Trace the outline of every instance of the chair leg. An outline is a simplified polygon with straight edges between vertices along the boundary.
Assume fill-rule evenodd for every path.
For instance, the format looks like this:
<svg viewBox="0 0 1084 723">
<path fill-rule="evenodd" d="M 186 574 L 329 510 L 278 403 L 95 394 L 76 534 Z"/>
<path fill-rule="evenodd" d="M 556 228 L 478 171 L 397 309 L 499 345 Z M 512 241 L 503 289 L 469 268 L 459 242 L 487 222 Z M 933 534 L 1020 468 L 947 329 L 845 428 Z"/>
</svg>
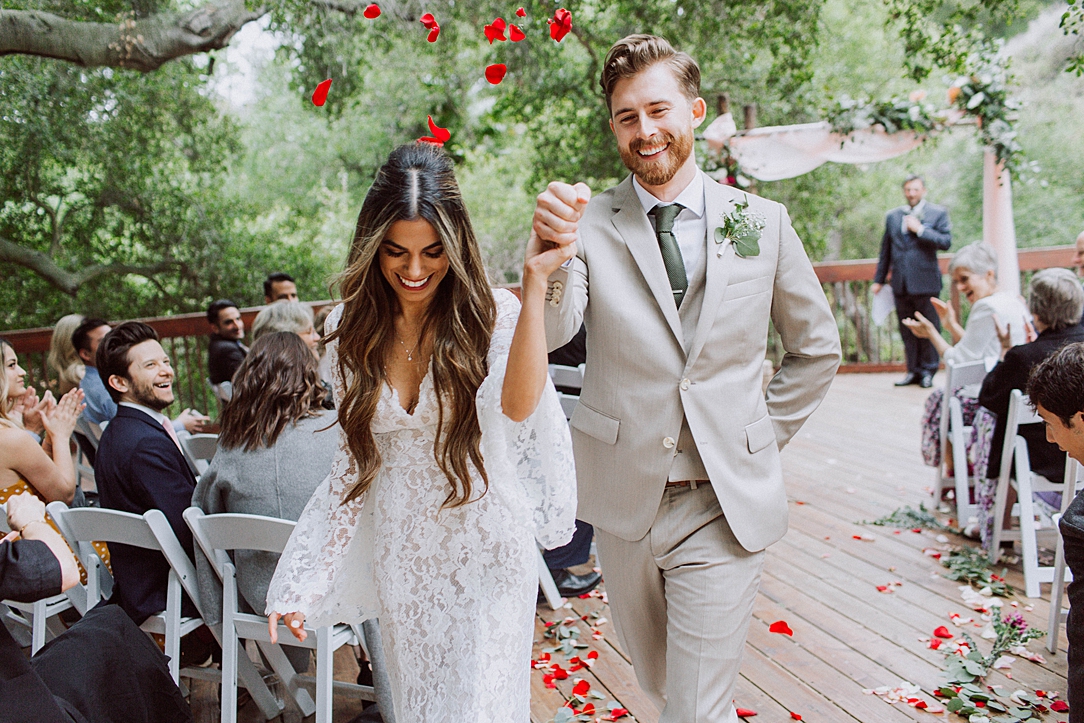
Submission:
<svg viewBox="0 0 1084 723">
<path fill-rule="evenodd" d="M 223 584 L 222 661 L 221 665 L 222 675 L 220 694 L 221 711 L 220 718 L 221 723 L 236 723 L 237 709 L 237 677 L 239 652 L 243 655 L 234 625 L 233 615 L 237 608 L 236 587 L 232 566 L 228 566 Z"/>
<path fill-rule="evenodd" d="M 551 609 L 556 610 L 560 608 L 565 602 L 558 589 L 547 566 L 541 550 L 537 552 L 538 575 L 540 584 L 545 598 Z"/>
<path fill-rule="evenodd" d="M 1018 500 L 1020 507 L 1019 521 L 1022 551 L 1022 558 L 1025 580 L 1025 594 L 1030 598 L 1037 598 L 1041 596 L 1037 550 L 1036 525 L 1034 514 L 1034 504 L 1031 486 L 1026 478 L 1027 470 L 1018 470 L 1018 477 L 1024 475 L 1026 479 L 1017 481 Z"/>
<path fill-rule="evenodd" d="M 1061 621 L 1061 610 L 1065 586 L 1065 571 L 1064 542 L 1059 533 L 1056 549 L 1054 568 L 1054 574 L 1052 582 L 1050 610 L 1047 638 L 1047 649 L 1052 654 L 1056 654 Z M 1055 529 L 1057 529 L 1062 514 L 1057 514 L 1055 518 Z"/>
<path fill-rule="evenodd" d="M 316 706 L 308 691 L 299 685 L 296 672 L 281 647 L 262 641 L 257 641 L 257 645 L 286 690 L 301 710 L 303 717 L 308 717 L 315 712 Z"/>
<path fill-rule="evenodd" d="M 169 659 L 168 666 L 175 683 L 179 685 L 180 681 L 180 623 L 181 591 L 180 584 L 175 572 L 170 570 L 167 588 L 167 603 L 165 615 L 165 653 Z"/>
<path fill-rule="evenodd" d="M 991 564 L 997 564 L 1001 554 L 1000 545 L 1004 531 L 1004 521 L 1008 497 L 1009 482 L 1005 480 L 999 480 L 995 496 L 995 504 L 993 510 L 993 529 L 990 541 L 989 558 Z"/>
<path fill-rule="evenodd" d="M 32 654 L 36 654 L 45 644 L 46 632 L 46 604 L 45 600 L 39 600 L 33 604 L 31 615 L 32 644 L 31 648 Z"/>
<path fill-rule="evenodd" d="M 333 660 L 334 652 L 331 645 L 331 627 L 325 626 L 315 631 L 317 637 L 316 660 L 316 723 L 333 723 L 332 713 L 333 709 Z"/>
<path fill-rule="evenodd" d="M 373 672 L 373 686 L 381 715 L 385 723 L 395 723 L 393 696 L 390 678 L 387 671 L 378 619 L 373 618 L 362 623 L 362 628 Z"/>
</svg>

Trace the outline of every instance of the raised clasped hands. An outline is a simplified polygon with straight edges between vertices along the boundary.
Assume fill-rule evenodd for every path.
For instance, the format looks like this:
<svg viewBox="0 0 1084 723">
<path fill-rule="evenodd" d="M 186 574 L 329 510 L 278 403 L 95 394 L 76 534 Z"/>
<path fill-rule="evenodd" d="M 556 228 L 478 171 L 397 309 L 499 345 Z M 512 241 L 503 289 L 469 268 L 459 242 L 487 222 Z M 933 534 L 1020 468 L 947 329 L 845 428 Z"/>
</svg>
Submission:
<svg viewBox="0 0 1084 723">
<path fill-rule="evenodd" d="M 955 312 L 951 305 L 936 297 L 931 297 L 930 301 L 944 326 L 951 326 L 957 323 Z"/>
<path fill-rule="evenodd" d="M 79 416 L 85 408 L 83 391 L 77 387 L 62 396 L 59 402 L 54 403 L 49 412 L 41 414 L 41 421 L 44 429 L 52 440 L 57 442 L 68 439 L 74 430 Z"/>
<path fill-rule="evenodd" d="M 554 271 L 576 254 L 575 243 L 578 237 L 578 223 L 586 208 L 591 196 L 590 188 L 584 182 L 573 185 L 561 182 L 551 182 L 545 191 L 538 195 L 524 265 L 524 277 L 530 275 L 545 279 Z"/>
<path fill-rule="evenodd" d="M 924 317 L 921 313 L 916 311 L 914 314 L 915 319 L 905 318 L 901 320 L 904 326 L 906 326 L 916 337 L 930 339 L 938 335 L 938 331 L 931 321 Z"/>
<path fill-rule="evenodd" d="M 11 416 L 17 421 L 21 421 L 23 428 L 40 436 L 44 433 L 45 428 L 42 422 L 42 416 L 51 412 L 57 403 L 49 390 L 39 399 L 34 388 L 28 387 L 25 393 L 17 399 L 11 411 Z"/>
<path fill-rule="evenodd" d="M 269 615 L 268 620 L 270 640 L 274 645 L 278 640 L 278 623 L 280 619 L 285 623 L 290 631 L 299 641 L 303 642 L 307 637 L 307 633 L 304 628 L 305 614 L 298 612 L 292 612 L 284 615 L 277 612 L 274 612 Z"/>
</svg>

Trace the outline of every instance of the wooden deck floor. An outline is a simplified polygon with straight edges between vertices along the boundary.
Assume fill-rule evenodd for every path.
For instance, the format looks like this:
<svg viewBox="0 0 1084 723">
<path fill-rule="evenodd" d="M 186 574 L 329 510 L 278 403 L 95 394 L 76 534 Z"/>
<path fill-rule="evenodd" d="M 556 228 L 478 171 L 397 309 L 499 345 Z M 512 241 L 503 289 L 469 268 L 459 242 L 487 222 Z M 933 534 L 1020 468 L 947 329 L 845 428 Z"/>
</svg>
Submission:
<svg viewBox="0 0 1084 723">
<path fill-rule="evenodd" d="M 822 406 L 783 454 L 790 509 L 790 532 L 768 550 L 761 587 L 757 597 L 736 698 L 739 706 L 757 711 L 756 723 L 788 723 L 793 712 L 814 723 L 871 723 L 933 720 L 936 716 L 911 707 L 888 704 L 862 690 L 909 681 L 930 694 L 941 682 L 942 655 L 918 640 L 942 625 L 950 626 L 948 614 L 954 611 L 970 616 L 955 583 L 942 577 L 940 563 L 923 554 L 923 548 L 939 546 L 934 532 L 913 533 L 857 523 L 878 518 L 904 505 L 927 503 L 934 470 L 923 465 L 919 453 L 919 422 L 926 391 L 917 387 L 893 388 L 894 375 L 839 375 Z M 596 706 L 615 700 L 632 714 L 625 722 L 655 723 L 659 713 L 641 690 L 609 623 L 591 619 L 593 613 L 608 619 L 608 608 L 600 598 L 572 599 L 570 608 L 554 612 L 544 605 L 538 608 L 535 659 L 553 642 L 544 638 L 545 623 L 572 617 L 589 647 L 575 654 L 599 653 L 594 665 L 547 689 L 540 669 L 532 672 L 532 723 L 549 723 L 571 693 L 574 678 L 582 678 L 605 697 Z M 1047 655 L 1041 639 L 1029 646 L 1047 656 L 1045 666 L 1017 658 L 1008 676 L 995 670 L 986 683 L 1014 689 L 1065 691 L 1066 659 L 1063 632 L 1059 654 Z M 1044 600 L 1015 598 L 1029 623 L 1045 630 L 1050 586 L 1043 586 Z M 203 688 L 193 696 L 197 721 L 217 721 L 217 695 Z M 337 679 L 351 680 L 358 669 L 345 649 L 336 658 Z M 335 721 L 348 721 L 361 710 L 357 703 L 337 696 Z M 794 631 L 793 637 L 768 632 L 769 624 L 784 619 Z M 875 587 L 894 580 L 903 584 L 891 594 L 881 594 Z M 1020 570 L 1010 568 L 1008 579 L 1018 590 L 1024 586 Z M 603 636 L 594 641 L 584 615 Z M 297 711 L 287 711 L 286 722 L 300 721 Z M 1046 715 L 1045 721 L 1065 721 L 1064 715 Z M 256 720 L 250 705 L 241 720 Z M 852 535 L 870 535 L 873 541 L 855 540 Z M 560 653 L 553 657 L 568 668 Z"/>
</svg>

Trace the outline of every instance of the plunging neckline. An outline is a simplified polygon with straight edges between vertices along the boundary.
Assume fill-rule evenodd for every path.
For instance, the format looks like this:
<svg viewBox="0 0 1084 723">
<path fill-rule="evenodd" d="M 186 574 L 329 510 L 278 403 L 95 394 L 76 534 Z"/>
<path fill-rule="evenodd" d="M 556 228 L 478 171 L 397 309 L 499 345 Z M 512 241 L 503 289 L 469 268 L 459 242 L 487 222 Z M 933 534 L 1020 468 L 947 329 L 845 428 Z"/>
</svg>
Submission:
<svg viewBox="0 0 1084 723">
<path fill-rule="evenodd" d="M 422 402 L 422 394 L 428 380 L 431 376 L 432 370 L 432 359 L 430 358 L 427 367 L 426 372 L 419 385 L 417 395 L 417 399 L 412 411 L 409 410 L 402 406 L 399 393 L 396 387 L 395 388 L 385 376 L 384 384 L 390 391 L 391 402 L 393 407 L 400 411 L 408 417 L 414 418 Z"/>
</svg>

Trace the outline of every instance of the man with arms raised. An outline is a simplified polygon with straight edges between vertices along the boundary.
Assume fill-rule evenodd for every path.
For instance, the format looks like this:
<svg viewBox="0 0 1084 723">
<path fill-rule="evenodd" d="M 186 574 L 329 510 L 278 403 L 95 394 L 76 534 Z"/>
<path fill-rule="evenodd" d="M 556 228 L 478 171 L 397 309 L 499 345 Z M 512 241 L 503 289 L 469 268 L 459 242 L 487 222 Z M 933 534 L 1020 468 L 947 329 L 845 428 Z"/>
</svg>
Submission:
<svg viewBox="0 0 1084 723">
<path fill-rule="evenodd" d="M 555 244 L 576 243 L 577 256 L 550 277 L 546 324 L 550 349 L 566 343 L 584 322 L 587 328 L 587 364 L 580 402 L 570 419 L 579 481 L 579 517 L 596 526 L 599 555 L 618 634 L 633 663 L 641 686 L 662 710 L 661 723 L 738 723 L 732 700 L 766 546 L 778 540 L 787 530 L 787 508 L 779 453 L 824 396 L 840 360 L 839 336 L 822 288 L 782 205 L 718 184 L 696 168 L 692 136 L 706 114 L 696 62 L 658 37 L 635 35 L 618 42 L 608 53 L 601 78 L 620 155 L 633 174 L 589 203 L 587 186 L 552 183 L 538 198 L 528 255 Z M 770 319 L 787 352 L 764 397 L 760 387 Z"/>
<path fill-rule="evenodd" d="M 1034 368 L 1028 381 L 1026 392 L 1039 415 L 1045 421 L 1047 441 L 1055 444 L 1078 462 L 1084 463 L 1084 343 L 1073 343 L 1063 347 Z M 1066 628 L 1068 643 L 1068 671 L 1067 680 L 1070 723 L 1084 723 L 1084 497 L 1078 495 L 1069 506 L 1059 525 L 1064 544 L 1065 559 L 1073 574 L 1073 580 L 1068 587 L 1070 610 Z"/>
</svg>

